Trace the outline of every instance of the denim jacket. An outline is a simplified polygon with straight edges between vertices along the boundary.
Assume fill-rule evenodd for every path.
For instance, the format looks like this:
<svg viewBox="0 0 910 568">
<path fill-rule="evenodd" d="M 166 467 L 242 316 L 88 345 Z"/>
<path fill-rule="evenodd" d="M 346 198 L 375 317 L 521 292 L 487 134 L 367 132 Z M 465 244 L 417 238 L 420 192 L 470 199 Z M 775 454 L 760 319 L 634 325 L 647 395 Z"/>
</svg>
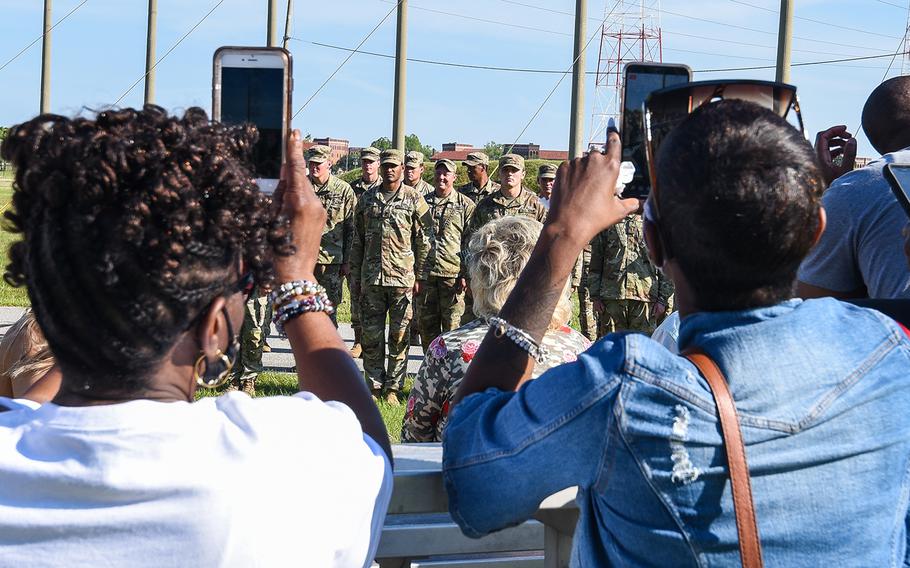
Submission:
<svg viewBox="0 0 910 568">
<path fill-rule="evenodd" d="M 492 389 L 468 397 L 454 409 L 443 439 L 443 470 L 452 515 L 467 536 L 476 537 L 527 520 L 545 497 L 567 487 L 578 486 L 579 517 L 572 553 L 572 566 L 739 566 L 737 534 L 724 452 L 711 391 L 694 366 L 643 335 L 613 334 L 598 342 L 574 362 L 555 368 L 513 393 Z M 910 494 L 910 341 L 894 322 L 877 312 L 826 299 L 806 301 L 791 300 L 775 306 L 738 312 L 698 313 L 682 320 L 679 347 L 700 346 L 715 360 L 727 379 L 740 416 L 765 562 L 767 566 L 906 566 L 908 498 Z"/>
</svg>

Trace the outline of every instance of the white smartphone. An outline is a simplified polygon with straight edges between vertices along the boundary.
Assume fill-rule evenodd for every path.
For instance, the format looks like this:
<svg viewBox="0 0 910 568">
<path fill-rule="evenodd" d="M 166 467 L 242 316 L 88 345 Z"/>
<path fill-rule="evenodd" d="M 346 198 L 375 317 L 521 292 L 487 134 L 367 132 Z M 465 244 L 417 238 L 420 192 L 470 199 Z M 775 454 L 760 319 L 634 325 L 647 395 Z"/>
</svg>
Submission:
<svg viewBox="0 0 910 568">
<path fill-rule="evenodd" d="M 289 52 L 279 47 L 221 47 L 214 53 L 213 68 L 213 120 L 233 125 L 252 123 L 258 128 L 259 139 L 253 150 L 253 172 L 260 190 L 266 193 L 273 193 L 277 186 L 286 151 L 286 145 L 290 124 L 292 81 L 292 61 Z"/>
</svg>

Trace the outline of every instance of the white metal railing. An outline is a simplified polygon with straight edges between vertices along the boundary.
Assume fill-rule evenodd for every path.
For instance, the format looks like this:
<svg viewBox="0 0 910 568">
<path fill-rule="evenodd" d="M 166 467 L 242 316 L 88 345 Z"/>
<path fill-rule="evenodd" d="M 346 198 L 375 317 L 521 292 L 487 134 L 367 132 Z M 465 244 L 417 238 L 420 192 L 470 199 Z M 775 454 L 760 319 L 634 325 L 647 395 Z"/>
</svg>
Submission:
<svg viewBox="0 0 910 568">
<path fill-rule="evenodd" d="M 576 488 L 569 488 L 549 497 L 542 502 L 534 520 L 495 533 L 481 539 L 469 539 L 462 534 L 448 514 L 448 501 L 442 482 L 441 467 L 442 451 L 440 443 L 430 444 L 404 444 L 392 446 L 395 459 L 394 490 L 376 557 L 381 568 L 396 568 L 407 567 L 412 559 L 445 556 L 471 555 L 472 560 L 453 562 L 445 565 L 468 565 L 459 562 L 469 562 L 471 566 L 499 566 L 501 561 L 510 559 L 509 564 L 539 566 L 539 556 L 535 556 L 535 551 L 543 550 L 543 567 L 552 568 L 568 566 L 573 531 L 579 514 L 575 504 Z M 443 563 L 420 564 L 442 566 Z"/>
</svg>

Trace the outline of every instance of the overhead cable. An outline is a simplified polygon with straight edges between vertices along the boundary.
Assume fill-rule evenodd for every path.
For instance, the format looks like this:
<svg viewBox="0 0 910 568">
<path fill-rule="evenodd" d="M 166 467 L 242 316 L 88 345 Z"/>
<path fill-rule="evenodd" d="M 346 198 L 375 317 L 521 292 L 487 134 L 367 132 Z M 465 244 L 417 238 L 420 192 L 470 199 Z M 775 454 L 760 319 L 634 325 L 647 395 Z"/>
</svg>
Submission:
<svg viewBox="0 0 910 568">
<path fill-rule="evenodd" d="M 219 0 L 208 12 L 173 45 L 166 51 L 162 57 L 158 58 L 154 65 L 135 81 L 113 104 L 114 107 L 124 98 L 141 82 L 147 77 L 150 72 L 156 68 L 162 62 L 214 12 L 225 0 Z"/>
<path fill-rule="evenodd" d="M 292 119 L 305 109 L 309 104 L 334 77 L 375 32 L 382 26 L 392 13 L 396 11 L 403 0 L 398 0 L 392 8 L 385 15 L 370 31 L 350 53 L 338 66 L 332 73 L 293 115 Z"/>
<path fill-rule="evenodd" d="M 10 59 L 0 66 L 0 71 L 17 59 L 36 43 L 45 37 L 45 33 L 43 33 L 34 40 L 23 48 Z M 59 20 L 50 27 L 46 32 L 47 34 L 68 18 L 86 3 L 89 0 L 83 0 Z"/>
</svg>

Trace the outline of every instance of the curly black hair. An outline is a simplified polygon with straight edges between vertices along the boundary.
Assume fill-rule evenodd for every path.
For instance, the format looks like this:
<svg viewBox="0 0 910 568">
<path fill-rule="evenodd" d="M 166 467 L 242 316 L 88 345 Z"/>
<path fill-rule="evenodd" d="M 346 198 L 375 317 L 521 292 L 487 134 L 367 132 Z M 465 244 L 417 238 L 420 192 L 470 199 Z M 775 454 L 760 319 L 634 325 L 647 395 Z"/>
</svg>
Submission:
<svg viewBox="0 0 910 568">
<path fill-rule="evenodd" d="M 12 245 L 4 279 L 13 286 L 25 284 L 39 323 L 63 371 L 71 370 L 91 381 L 92 392 L 136 393 L 144 390 L 149 373 L 210 302 L 239 279 L 237 264 L 241 260 L 261 284 L 274 280 L 273 257 L 294 254 L 288 222 L 272 213 L 271 199 L 259 192 L 247 165 L 258 134 L 253 126 L 232 127 L 210 122 L 204 110 L 190 107 L 180 119 L 159 107 L 147 104 L 143 109 L 104 110 L 91 119 L 45 114 L 10 129 L 0 154 L 16 168 L 12 210 L 5 213 L 7 227 L 24 237 Z"/>
</svg>

